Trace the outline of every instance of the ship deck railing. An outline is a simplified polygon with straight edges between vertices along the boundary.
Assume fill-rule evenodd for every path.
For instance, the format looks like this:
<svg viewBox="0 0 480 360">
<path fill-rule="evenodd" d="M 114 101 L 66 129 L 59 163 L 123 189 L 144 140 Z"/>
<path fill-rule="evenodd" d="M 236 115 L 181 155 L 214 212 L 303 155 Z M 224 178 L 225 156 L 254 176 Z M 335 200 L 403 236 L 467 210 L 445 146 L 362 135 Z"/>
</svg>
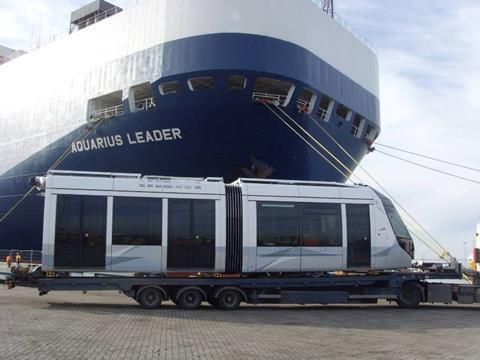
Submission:
<svg viewBox="0 0 480 360">
<path fill-rule="evenodd" d="M 329 114 L 328 110 L 322 109 L 323 108 L 318 108 L 317 112 L 317 116 L 320 120 L 325 121 L 327 121 Z"/>
<path fill-rule="evenodd" d="M 41 264 L 42 260 L 42 251 L 36 250 L 31 250 L 9 249 L 0 249 L 0 263 L 6 263 L 7 256 L 11 256 L 14 265 L 16 262 L 16 256 L 18 252 L 21 257 L 21 264 L 28 265 L 37 265 Z"/>
<path fill-rule="evenodd" d="M 259 92 L 253 92 L 252 99 L 255 102 L 264 102 L 275 105 L 280 106 L 278 105 L 283 105 L 287 99 L 287 96 L 283 95 Z"/>
<path fill-rule="evenodd" d="M 118 105 L 109 107 L 96 110 L 90 114 L 90 121 L 96 121 L 106 119 L 123 115 L 125 114 L 123 103 Z M 135 101 L 135 111 L 144 111 L 153 110 L 156 106 L 155 99 L 152 97 L 147 98 Z"/>
<path fill-rule="evenodd" d="M 297 108 L 299 111 L 311 113 L 309 112 L 313 109 L 311 107 L 313 104 L 309 101 L 303 100 L 301 99 L 297 99 Z"/>
<path fill-rule="evenodd" d="M 90 120 L 93 121 L 115 117 L 120 116 L 124 114 L 124 108 L 123 103 L 119 105 L 105 108 L 94 111 L 90 116 Z"/>
<path fill-rule="evenodd" d="M 156 105 L 154 97 L 150 97 L 148 98 L 147 98 L 135 101 L 135 107 L 137 111 L 142 111 L 155 109 Z"/>
<path fill-rule="evenodd" d="M 83 29 L 87 27 L 114 15 L 115 15 L 120 12 L 124 10 L 123 9 L 115 6 L 98 14 L 92 16 L 82 21 L 72 25 L 70 29 L 70 33 Z M 138 5 L 138 0 L 137 3 Z"/>
</svg>

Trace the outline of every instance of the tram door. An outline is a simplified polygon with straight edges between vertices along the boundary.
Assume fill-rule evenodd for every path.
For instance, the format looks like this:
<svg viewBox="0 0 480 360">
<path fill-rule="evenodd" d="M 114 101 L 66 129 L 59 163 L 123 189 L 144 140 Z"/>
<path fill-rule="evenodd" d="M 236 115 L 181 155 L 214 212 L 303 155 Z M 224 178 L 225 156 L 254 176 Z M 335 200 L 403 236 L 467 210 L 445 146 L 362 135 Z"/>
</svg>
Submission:
<svg viewBox="0 0 480 360">
<path fill-rule="evenodd" d="M 351 268 L 366 267 L 371 267 L 371 241 L 370 218 L 369 205 L 357 204 L 346 204 L 347 222 L 347 267 Z"/>
<path fill-rule="evenodd" d="M 65 195 L 57 195 L 56 220 L 56 227 L 54 253 L 54 267 L 58 268 L 101 269 L 105 269 L 106 243 L 106 226 L 107 204 L 107 197 L 95 196 Z"/>
<path fill-rule="evenodd" d="M 168 239 L 167 262 L 167 268 L 171 270 L 175 269 L 192 270 L 215 270 L 215 200 L 168 199 Z"/>
</svg>

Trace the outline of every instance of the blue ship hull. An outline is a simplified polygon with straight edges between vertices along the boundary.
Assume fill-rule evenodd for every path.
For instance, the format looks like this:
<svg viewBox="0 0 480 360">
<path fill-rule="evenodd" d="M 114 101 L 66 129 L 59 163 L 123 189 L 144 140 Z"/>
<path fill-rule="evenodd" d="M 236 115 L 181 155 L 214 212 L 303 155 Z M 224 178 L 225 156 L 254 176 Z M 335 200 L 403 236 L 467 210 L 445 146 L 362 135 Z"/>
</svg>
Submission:
<svg viewBox="0 0 480 360">
<path fill-rule="evenodd" d="M 162 45 L 172 58 L 187 60 L 168 64 L 162 82 L 177 80 L 184 84 L 188 78 L 206 75 L 215 77 L 217 86 L 213 91 L 191 92 L 185 88 L 177 95 L 162 96 L 158 92 L 159 79 L 153 86 L 157 106 L 154 110 L 131 113 L 104 120 L 80 143 L 75 141 L 87 132 L 84 125 L 40 151 L 0 176 L 0 214 L 4 213 L 29 190 L 29 177 L 44 174 L 74 142 L 73 152 L 55 169 L 83 171 L 121 172 L 155 175 L 198 177 L 216 176 L 231 181 L 239 177 L 266 177 L 280 179 L 315 180 L 344 182 L 346 178 L 324 160 L 263 105 L 252 101 L 253 84 L 258 76 L 269 76 L 292 82 L 297 86 L 291 102 L 284 110 L 348 166 L 354 170 L 355 165 L 317 126 L 307 115 L 298 113 L 295 99 L 305 86 L 319 93 L 336 94 L 352 109 L 360 109 L 378 129 L 378 99 L 307 51 L 282 41 L 238 34 L 227 34 L 180 40 Z M 0 249 L 40 249 L 42 241 L 43 201 L 41 194 L 33 193 L 24 200 L 0 226 Z M 350 134 L 351 125 L 334 113 L 328 123 L 317 121 L 360 162 L 369 149 L 364 140 Z M 247 76 L 247 87 L 243 90 L 227 90 L 227 77 L 238 74 Z M 201 59 L 188 60 L 192 47 L 206 49 L 224 49 L 211 56 L 208 50 Z M 253 51 L 257 54 L 253 63 L 249 54 Z M 222 68 L 221 64 L 233 64 L 231 69 Z M 264 73 L 265 67 L 275 73 Z M 262 59 L 270 59 L 266 64 Z M 92 123 L 85 126 L 96 126 Z"/>
</svg>

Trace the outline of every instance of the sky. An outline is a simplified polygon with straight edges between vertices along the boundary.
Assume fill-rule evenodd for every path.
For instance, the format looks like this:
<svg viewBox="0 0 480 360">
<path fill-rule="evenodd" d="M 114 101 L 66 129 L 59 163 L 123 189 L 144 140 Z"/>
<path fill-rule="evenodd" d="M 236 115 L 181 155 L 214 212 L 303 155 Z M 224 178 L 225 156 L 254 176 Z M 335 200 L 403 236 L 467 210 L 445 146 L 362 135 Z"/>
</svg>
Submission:
<svg viewBox="0 0 480 360">
<path fill-rule="evenodd" d="M 479 138 L 480 130 L 480 33 L 480 0 L 335 0 L 335 11 L 376 47 L 380 64 L 380 93 L 382 133 L 377 142 L 480 168 Z M 475 225 L 480 222 L 480 204 L 479 185 L 437 174 L 390 158 L 375 151 L 364 159 L 362 166 L 375 176 L 392 195 L 441 243 L 459 259 L 470 254 L 475 235 Z M 30 49 L 59 33 L 68 31 L 70 13 L 90 0 L 0 0 L 0 44 L 17 49 Z M 415 158 L 376 146 L 381 149 L 437 168 L 480 181 L 480 173 L 450 167 Z M 417 241 L 417 257 L 432 258 L 432 254 Z M 110 1 L 119 6 L 126 1 Z M 360 177 L 366 178 L 361 171 L 356 171 Z"/>
</svg>

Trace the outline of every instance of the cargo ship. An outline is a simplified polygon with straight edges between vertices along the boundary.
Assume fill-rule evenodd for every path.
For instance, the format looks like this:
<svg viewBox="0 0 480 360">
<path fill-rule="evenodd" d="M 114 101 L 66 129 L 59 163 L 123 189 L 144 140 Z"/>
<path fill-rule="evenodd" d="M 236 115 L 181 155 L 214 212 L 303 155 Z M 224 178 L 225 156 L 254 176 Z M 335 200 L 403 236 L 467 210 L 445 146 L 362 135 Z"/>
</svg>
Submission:
<svg viewBox="0 0 480 360">
<path fill-rule="evenodd" d="M 0 218 L 29 191 L 29 178 L 45 174 L 49 169 L 122 173 L 159 174 L 188 177 L 223 177 L 227 182 L 242 177 L 346 182 L 348 175 L 339 171 L 264 105 L 272 104 L 298 123 L 353 171 L 380 133 L 378 66 L 377 54 L 368 41 L 353 31 L 333 13 L 331 0 L 136 0 L 128 6 L 116 6 L 102 0 L 97 0 L 72 13 L 69 32 L 34 50 L 11 59 L 2 56 L 0 68 Z M 32 191 L 0 224 L 0 249 L 41 249 L 44 198 Z M 356 161 L 352 161 L 338 145 L 348 151 Z"/>
</svg>

